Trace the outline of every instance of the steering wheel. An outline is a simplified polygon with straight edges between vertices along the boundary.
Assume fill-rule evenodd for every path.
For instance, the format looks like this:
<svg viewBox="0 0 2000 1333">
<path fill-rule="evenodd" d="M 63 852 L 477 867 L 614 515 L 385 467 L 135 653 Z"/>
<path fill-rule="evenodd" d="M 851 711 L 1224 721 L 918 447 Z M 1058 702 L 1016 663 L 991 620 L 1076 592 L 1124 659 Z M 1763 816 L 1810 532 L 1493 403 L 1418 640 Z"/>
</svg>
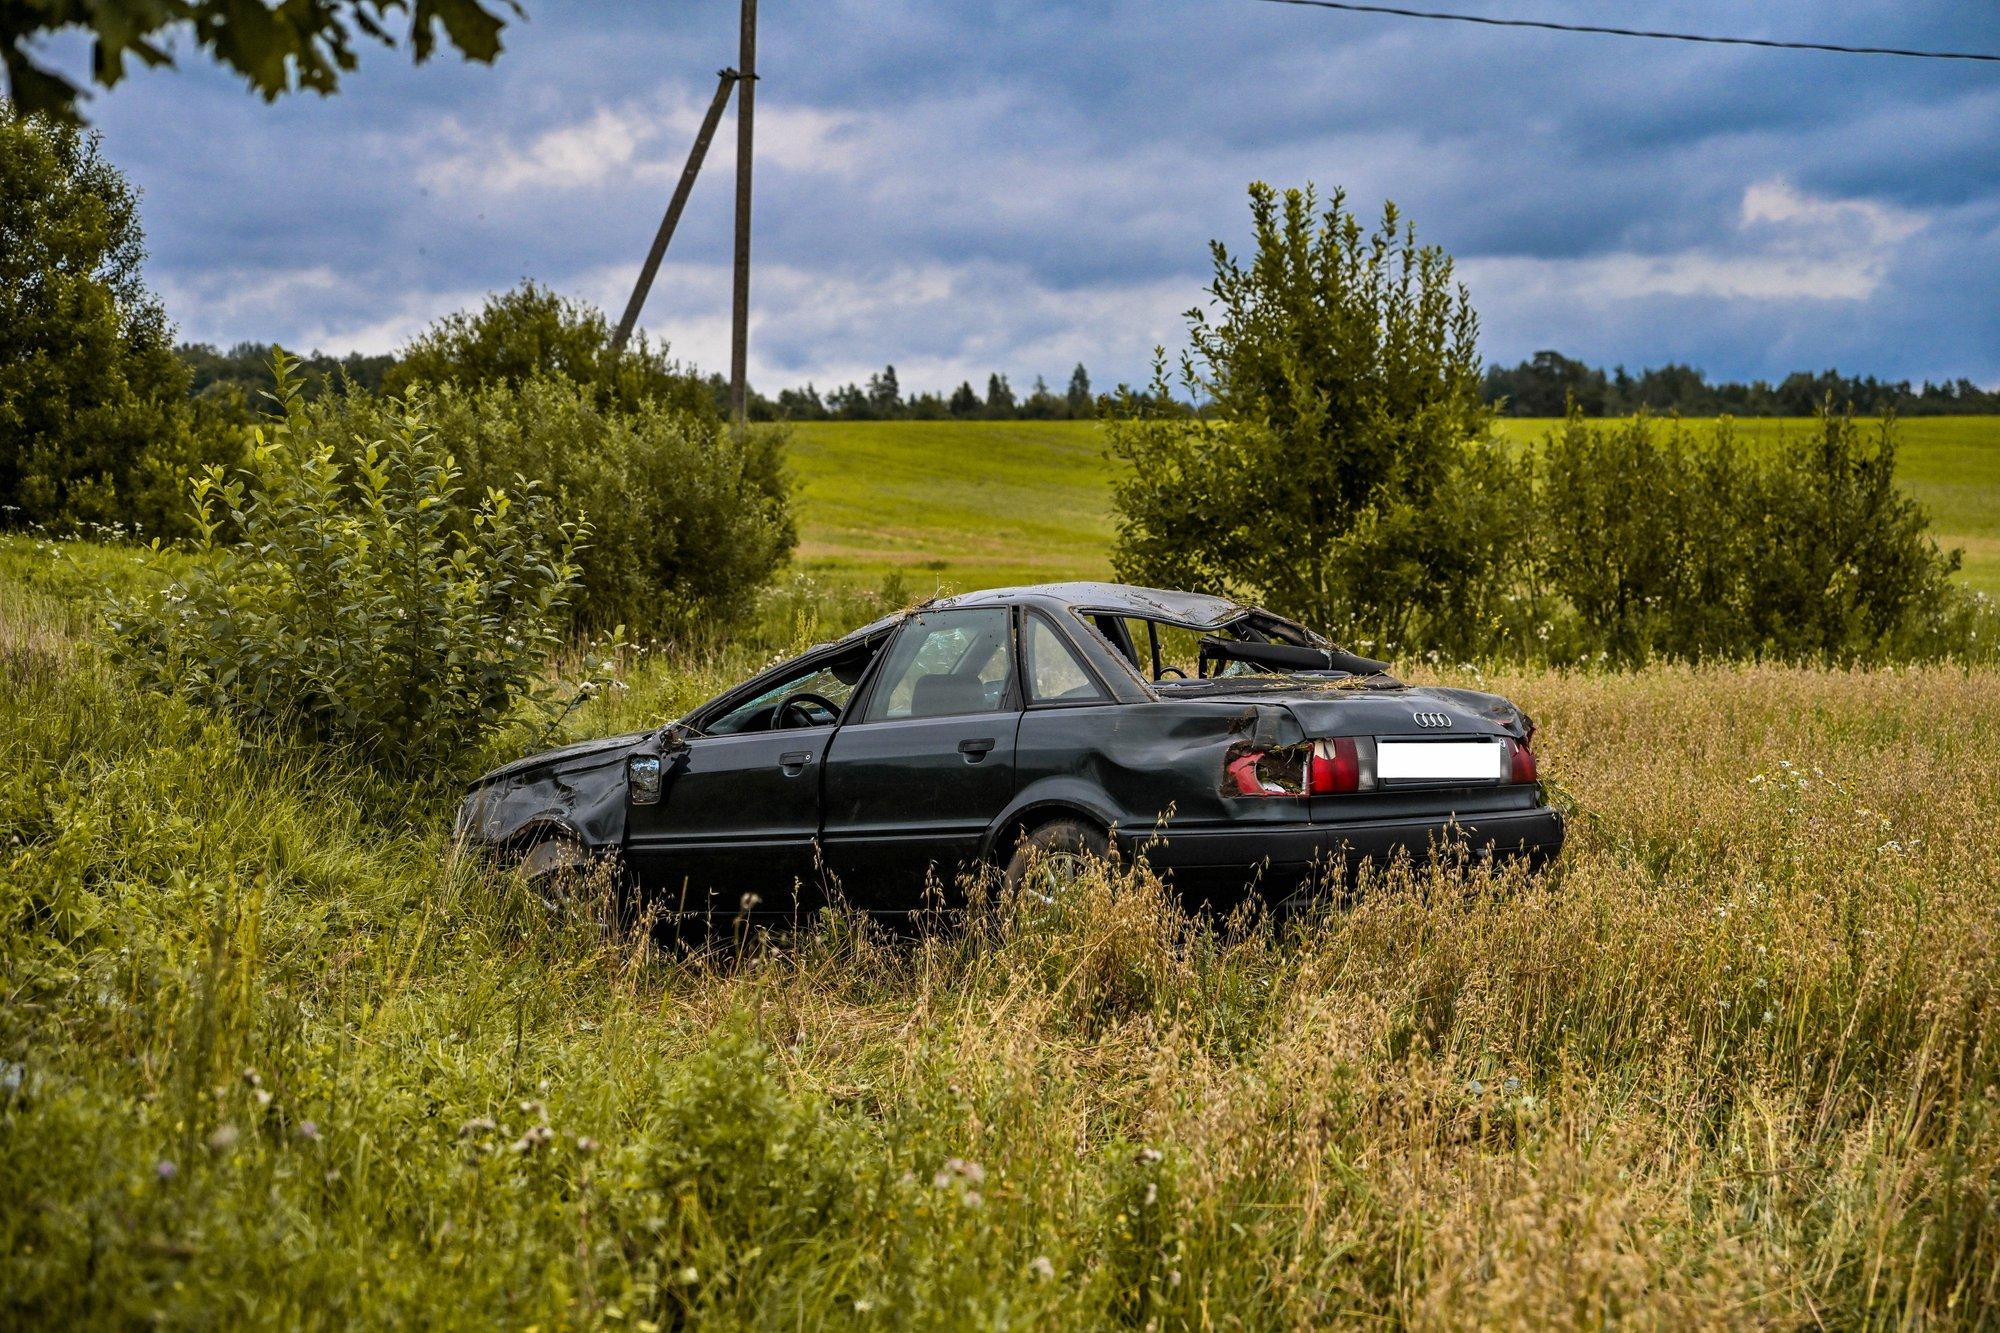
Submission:
<svg viewBox="0 0 2000 1333">
<path fill-rule="evenodd" d="M 800 720 L 797 725 L 806 727 L 830 724 L 838 719 L 840 710 L 838 705 L 818 694 L 802 691 L 789 696 L 780 706 L 774 720 L 777 729 L 786 729 L 793 725 L 790 721 L 795 709 Z M 813 709 L 819 710 L 824 716 L 814 716 Z"/>
<path fill-rule="evenodd" d="M 1183 679 L 1187 679 L 1187 674 L 1183 669 L 1176 666 L 1168 665 L 1161 667 L 1155 680 L 1163 680 L 1171 676 Z"/>
</svg>

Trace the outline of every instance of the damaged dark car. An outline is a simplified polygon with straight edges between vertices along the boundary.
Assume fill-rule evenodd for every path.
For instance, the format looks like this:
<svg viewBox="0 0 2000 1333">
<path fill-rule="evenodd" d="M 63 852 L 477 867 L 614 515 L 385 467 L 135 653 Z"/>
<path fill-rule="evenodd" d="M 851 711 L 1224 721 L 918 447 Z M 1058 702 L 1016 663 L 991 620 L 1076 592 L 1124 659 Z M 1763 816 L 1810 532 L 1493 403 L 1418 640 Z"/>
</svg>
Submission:
<svg viewBox="0 0 2000 1333">
<path fill-rule="evenodd" d="M 1220 597 L 1091 582 L 991 590 L 943 599 L 882 619 L 776 666 L 657 730 L 566 747 L 503 767 L 474 782 L 459 814 L 458 835 L 470 845 L 524 862 L 532 875 L 614 858 L 630 888 L 661 914 L 797 916 L 835 895 L 874 914 L 908 915 L 982 866 L 1016 882 L 1037 857 L 1142 857 L 1192 901 L 1224 905 L 1255 889 L 1274 902 L 1404 852 L 1419 861 L 1448 846 L 1483 857 L 1549 860 L 1561 850 L 1565 825 L 1538 782 L 1531 719 L 1502 697 L 1467 690 L 1406 684 L 1291 620 Z"/>
</svg>

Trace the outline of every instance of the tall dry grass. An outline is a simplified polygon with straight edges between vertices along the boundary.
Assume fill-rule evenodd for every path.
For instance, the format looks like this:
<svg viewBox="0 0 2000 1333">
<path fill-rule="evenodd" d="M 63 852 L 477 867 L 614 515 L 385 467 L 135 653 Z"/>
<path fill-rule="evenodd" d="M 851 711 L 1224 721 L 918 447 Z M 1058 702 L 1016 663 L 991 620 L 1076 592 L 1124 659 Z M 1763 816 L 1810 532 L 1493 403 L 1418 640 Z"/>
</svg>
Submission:
<svg viewBox="0 0 2000 1333">
<path fill-rule="evenodd" d="M 437 804 L 412 803 L 325 763 L 246 751 L 233 733 L 174 704 L 131 696 L 30 599 L 0 603 L 0 1293 L 6 1323 L 1027 1327 L 1592 1326 L 1982 1326 L 2000 1315 L 2000 672 L 1944 669 L 1859 673 L 1762 668 L 1490 677 L 1540 719 L 1543 764 L 1572 810 L 1572 845 L 1554 874 L 1395 873 L 1298 921 L 1191 922 L 1143 872 L 1081 881 L 1052 904 L 895 941 L 838 912 L 789 937 L 727 938 L 691 955 L 602 931 L 586 884 L 563 910 L 452 855 Z M 693 688 L 662 666 L 611 709 Z"/>
</svg>

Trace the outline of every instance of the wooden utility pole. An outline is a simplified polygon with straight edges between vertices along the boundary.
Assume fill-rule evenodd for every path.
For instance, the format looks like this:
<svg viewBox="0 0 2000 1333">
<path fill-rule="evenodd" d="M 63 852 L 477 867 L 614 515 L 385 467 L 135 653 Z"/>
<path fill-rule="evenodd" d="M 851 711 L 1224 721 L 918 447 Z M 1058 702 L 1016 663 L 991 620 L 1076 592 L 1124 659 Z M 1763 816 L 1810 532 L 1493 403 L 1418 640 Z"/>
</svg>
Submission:
<svg viewBox="0 0 2000 1333">
<path fill-rule="evenodd" d="M 731 405 L 733 421 L 740 427 L 747 420 L 747 344 L 748 336 L 754 92 L 757 77 L 755 65 L 756 0 L 742 0 L 741 7 L 737 103 L 737 145 L 731 369 Z"/>
<path fill-rule="evenodd" d="M 614 349 L 622 351 L 629 339 L 689 196 L 732 89 L 740 77 L 735 69 L 720 70 L 718 88 L 698 132 L 688 159 L 614 336 Z"/>
</svg>

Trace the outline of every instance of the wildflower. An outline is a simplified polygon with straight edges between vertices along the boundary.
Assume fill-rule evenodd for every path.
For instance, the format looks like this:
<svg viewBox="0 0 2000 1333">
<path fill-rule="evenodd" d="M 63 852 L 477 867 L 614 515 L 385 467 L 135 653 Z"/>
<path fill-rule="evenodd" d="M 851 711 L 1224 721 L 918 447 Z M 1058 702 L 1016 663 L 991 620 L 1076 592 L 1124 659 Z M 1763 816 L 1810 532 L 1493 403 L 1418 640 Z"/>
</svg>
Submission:
<svg viewBox="0 0 2000 1333">
<path fill-rule="evenodd" d="M 1143 1166 L 1157 1165 L 1163 1158 L 1162 1151 L 1149 1147 L 1144 1147 L 1137 1152 L 1133 1160 L 1137 1164 Z"/>
<path fill-rule="evenodd" d="M 860 1315 L 871 1311 L 876 1307 L 874 1302 L 871 1298 L 864 1297 L 853 1300 L 853 1310 Z"/>
<path fill-rule="evenodd" d="M 1516 1094 L 1521 1088 L 1521 1079 L 1511 1076 L 1504 1079 L 1503 1084 L 1503 1092 L 1510 1096 Z"/>
<path fill-rule="evenodd" d="M 545 1124 L 538 1124 L 528 1129 L 512 1146 L 512 1151 L 517 1154 L 525 1154 L 531 1152 L 554 1139 L 554 1131 Z"/>
<path fill-rule="evenodd" d="M 295 1132 L 300 1139 L 309 1142 L 318 1142 L 320 1135 L 315 1121 L 308 1119 L 299 1124 Z"/>
<path fill-rule="evenodd" d="M 239 1137 L 237 1129 L 231 1124 L 225 1123 L 218 1126 L 207 1139 L 207 1145 L 212 1152 L 223 1153 L 233 1148 Z"/>
<path fill-rule="evenodd" d="M 1475 1097 L 1482 1095 L 1485 1089 L 1481 1081 L 1475 1078 L 1468 1080 L 1466 1087 L 1469 1094 Z"/>
<path fill-rule="evenodd" d="M 260 1107 L 268 1107 L 272 1100 L 272 1095 L 269 1091 L 260 1087 L 253 1090 L 253 1096 Z"/>
<path fill-rule="evenodd" d="M 469 1120 L 462 1124 L 458 1132 L 458 1137 L 462 1139 L 477 1133 L 493 1132 L 497 1127 L 496 1122 L 489 1117 L 481 1116 Z"/>
<path fill-rule="evenodd" d="M 1030 1261 L 1028 1268 L 1031 1275 L 1039 1281 L 1048 1281 L 1053 1279 L 1056 1274 L 1051 1260 L 1046 1255 L 1039 1255 Z"/>
<path fill-rule="evenodd" d="M 176 1163 L 168 1159 L 162 1159 L 156 1163 L 155 1171 L 156 1177 L 163 1182 L 176 1177 L 178 1170 Z"/>
<path fill-rule="evenodd" d="M 243 1072 L 243 1080 L 248 1087 L 255 1089 L 261 1087 L 261 1077 L 254 1068 L 246 1068 Z"/>
<path fill-rule="evenodd" d="M 943 1189 L 961 1181 L 974 1188 L 984 1183 L 985 1170 L 977 1163 L 958 1158 L 951 1158 L 934 1175 L 933 1182 L 934 1188 Z"/>
<path fill-rule="evenodd" d="M 594 1138 L 578 1135 L 575 1141 L 576 1151 L 586 1155 L 593 1154 L 598 1151 L 600 1145 Z"/>
</svg>

